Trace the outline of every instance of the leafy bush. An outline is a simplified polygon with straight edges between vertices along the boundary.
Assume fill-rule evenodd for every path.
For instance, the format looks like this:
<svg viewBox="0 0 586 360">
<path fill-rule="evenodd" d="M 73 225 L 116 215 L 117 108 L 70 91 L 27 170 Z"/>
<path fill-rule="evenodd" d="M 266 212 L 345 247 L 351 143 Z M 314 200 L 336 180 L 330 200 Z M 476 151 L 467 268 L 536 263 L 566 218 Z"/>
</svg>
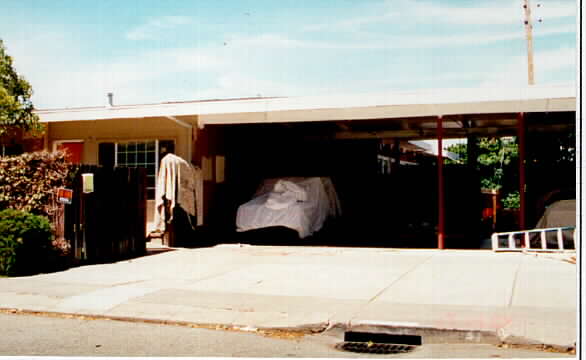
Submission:
<svg viewBox="0 0 586 360">
<path fill-rule="evenodd" d="M 52 242 L 53 236 L 51 226 L 47 218 L 22 211 L 11 209 L 6 209 L 0 212 L 0 275 L 28 275 L 50 270 L 54 263 L 53 261 L 56 255 Z"/>
<path fill-rule="evenodd" d="M 10 208 L 40 215 L 50 216 L 54 206 L 54 196 L 56 188 L 67 186 L 70 182 L 73 167 L 68 161 L 64 152 L 58 151 L 56 152 L 42 152 L 26 153 L 16 156 L 0 157 L 0 208 Z"/>
<path fill-rule="evenodd" d="M 518 191 L 508 193 L 506 197 L 502 199 L 503 207 L 506 209 L 518 209 L 520 206 L 520 195 Z"/>
</svg>

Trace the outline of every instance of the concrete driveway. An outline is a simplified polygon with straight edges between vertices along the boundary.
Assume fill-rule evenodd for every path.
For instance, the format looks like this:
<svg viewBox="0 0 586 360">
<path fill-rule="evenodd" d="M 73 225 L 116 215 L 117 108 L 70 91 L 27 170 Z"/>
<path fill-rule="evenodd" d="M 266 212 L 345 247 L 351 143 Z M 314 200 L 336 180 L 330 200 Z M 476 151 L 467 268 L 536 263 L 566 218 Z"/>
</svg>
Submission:
<svg viewBox="0 0 586 360">
<path fill-rule="evenodd" d="M 499 340 L 543 343 L 562 346 L 572 345 L 576 340 L 576 266 L 553 256 L 539 256 L 516 253 L 494 253 L 490 251 L 407 250 L 359 248 L 298 247 L 219 245 L 214 247 L 195 249 L 179 249 L 116 263 L 84 266 L 61 272 L 28 277 L 0 279 L 0 308 L 164 321 L 172 321 L 252 328 L 324 328 L 337 325 L 353 328 L 376 327 L 474 331 L 494 334 Z"/>
</svg>

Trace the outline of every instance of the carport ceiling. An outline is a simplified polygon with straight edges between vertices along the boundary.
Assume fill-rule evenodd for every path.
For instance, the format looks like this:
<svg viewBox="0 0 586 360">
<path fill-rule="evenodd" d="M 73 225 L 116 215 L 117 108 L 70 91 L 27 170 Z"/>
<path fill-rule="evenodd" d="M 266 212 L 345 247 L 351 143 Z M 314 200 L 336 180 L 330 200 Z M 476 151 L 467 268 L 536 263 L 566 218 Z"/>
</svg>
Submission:
<svg viewBox="0 0 586 360">
<path fill-rule="evenodd" d="M 437 116 L 392 118 L 309 122 L 219 125 L 229 127 L 240 132 L 250 132 L 259 135 L 270 135 L 286 134 L 290 136 L 298 136 L 308 139 L 384 139 L 388 138 L 419 139 L 432 139 L 437 137 Z M 461 138 L 469 135 L 484 136 L 509 136 L 516 135 L 518 114 L 513 113 L 450 115 L 442 117 L 443 134 L 444 138 Z M 529 132 L 560 132 L 575 131 L 575 112 L 536 113 L 524 114 Z"/>
</svg>

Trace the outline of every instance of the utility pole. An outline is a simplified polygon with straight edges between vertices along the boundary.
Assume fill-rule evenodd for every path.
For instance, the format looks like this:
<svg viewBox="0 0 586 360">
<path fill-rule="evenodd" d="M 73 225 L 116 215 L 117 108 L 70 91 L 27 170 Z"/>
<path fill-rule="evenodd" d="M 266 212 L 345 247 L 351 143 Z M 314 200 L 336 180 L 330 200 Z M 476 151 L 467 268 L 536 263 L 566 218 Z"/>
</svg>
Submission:
<svg viewBox="0 0 586 360">
<path fill-rule="evenodd" d="M 532 31 L 533 27 L 531 19 L 531 11 L 530 7 L 529 0 L 523 0 L 524 16 L 524 22 L 526 37 L 527 44 L 528 66 L 528 85 L 534 85 L 534 73 L 533 50 L 533 40 Z"/>
</svg>

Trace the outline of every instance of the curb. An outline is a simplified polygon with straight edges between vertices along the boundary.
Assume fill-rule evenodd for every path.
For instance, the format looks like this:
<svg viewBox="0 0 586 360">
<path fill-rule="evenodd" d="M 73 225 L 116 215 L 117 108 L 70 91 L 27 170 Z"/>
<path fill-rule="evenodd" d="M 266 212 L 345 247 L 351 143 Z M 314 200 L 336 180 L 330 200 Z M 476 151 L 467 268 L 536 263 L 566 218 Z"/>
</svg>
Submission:
<svg viewBox="0 0 586 360">
<path fill-rule="evenodd" d="M 410 335 L 421 336 L 423 344 L 488 344 L 503 347 L 508 347 L 531 348 L 537 350 L 543 350 L 566 353 L 571 352 L 576 350 L 576 343 L 564 345 L 556 344 L 549 344 L 519 336 L 511 335 L 506 335 L 503 328 L 492 330 L 466 329 L 456 328 L 445 328 L 425 325 L 417 323 L 403 322 L 383 322 L 367 320 L 355 321 L 346 324 L 341 323 L 333 325 L 343 331 L 372 332 L 396 335 Z"/>
<path fill-rule="evenodd" d="M 328 329 L 329 323 L 304 324 L 290 327 L 267 327 L 242 324 L 199 323 L 189 321 L 173 320 L 153 318 L 122 316 L 84 313 L 72 313 L 62 312 L 0 307 L 0 314 L 24 315 L 39 316 L 58 318 L 86 320 L 104 320 L 161 325 L 176 326 L 214 330 L 234 331 L 243 332 L 258 332 L 265 335 L 278 335 L 281 333 L 290 333 L 294 336 L 299 336 L 322 333 Z"/>
<path fill-rule="evenodd" d="M 0 314 L 27 315 L 86 320 L 103 320 L 186 327 L 204 329 L 255 333 L 266 336 L 274 337 L 295 338 L 322 333 L 343 337 L 344 333 L 348 331 L 380 333 L 394 335 L 413 335 L 422 337 L 422 344 L 488 344 L 503 347 L 518 347 L 566 353 L 576 351 L 576 344 L 570 345 L 549 344 L 513 335 L 503 336 L 503 329 L 489 330 L 443 328 L 408 322 L 384 322 L 367 320 L 347 322 L 304 324 L 286 327 L 266 327 L 240 324 L 199 323 L 188 321 L 173 320 L 141 317 L 117 316 L 83 313 L 73 313 L 33 310 L 0 307 Z"/>
<path fill-rule="evenodd" d="M 355 321 L 348 324 L 346 331 L 373 332 L 398 335 L 402 335 L 421 336 L 423 344 L 444 344 L 448 343 L 455 344 L 486 344 L 497 345 L 503 343 L 503 339 L 499 337 L 497 331 L 471 329 L 443 328 L 425 325 L 417 323 L 393 322 L 359 321 Z"/>
</svg>

